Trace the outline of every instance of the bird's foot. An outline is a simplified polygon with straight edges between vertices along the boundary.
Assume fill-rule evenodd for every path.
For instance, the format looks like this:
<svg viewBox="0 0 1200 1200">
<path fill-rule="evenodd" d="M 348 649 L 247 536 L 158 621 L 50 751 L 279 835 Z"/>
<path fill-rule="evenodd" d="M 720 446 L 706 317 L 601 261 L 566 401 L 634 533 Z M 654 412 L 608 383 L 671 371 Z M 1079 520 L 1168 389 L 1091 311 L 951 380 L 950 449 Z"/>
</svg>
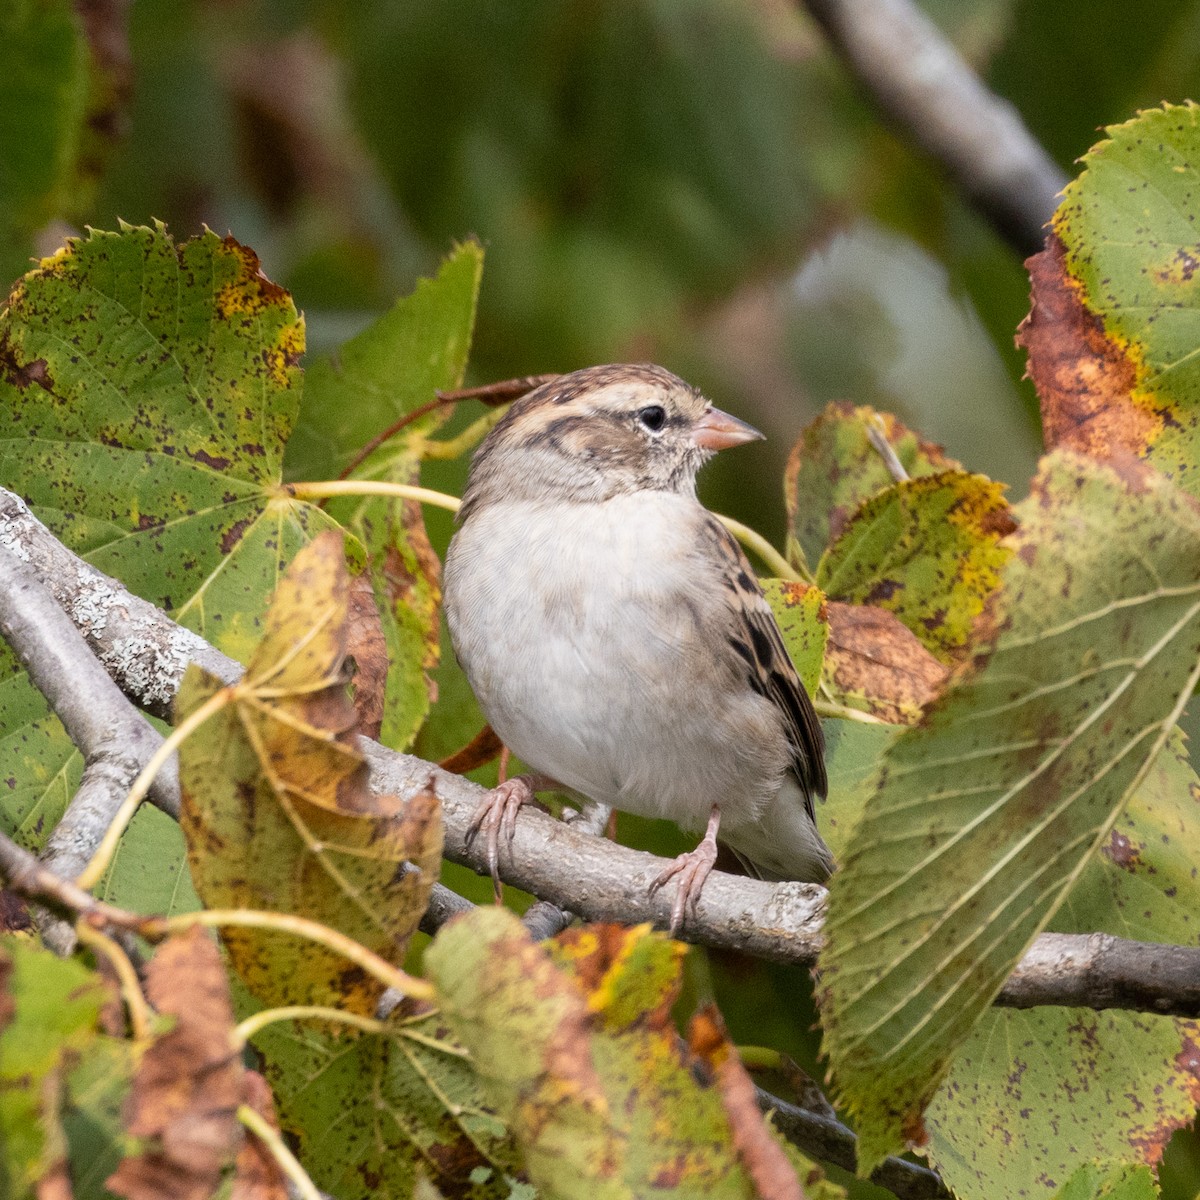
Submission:
<svg viewBox="0 0 1200 1200">
<path fill-rule="evenodd" d="M 502 781 L 498 786 L 485 794 L 472 817 L 464 838 L 468 849 L 481 831 L 486 833 L 487 864 L 493 883 L 496 902 L 501 903 L 502 887 L 498 871 L 500 840 L 502 836 L 510 849 L 515 832 L 517 816 L 522 806 L 534 802 L 534 791 L 555 786 L 553 782 L 541 776 L 526 774 Z"/>
<path fill-rule="evenodd" d="M 649 887 L 649 894 L 653 895 L 670 880 L 678 876 L 675 899 L 672 906 L 669 930 L 672 937 L 677 936 L 686 915 L 695 916 L 702 888 L 715 863 L 717 856 L 716 838 L 720 815 L 718 806 L 714 806 L 704 838 L 694 850 L 680 855 L 656 877 Z"/>
</svg>

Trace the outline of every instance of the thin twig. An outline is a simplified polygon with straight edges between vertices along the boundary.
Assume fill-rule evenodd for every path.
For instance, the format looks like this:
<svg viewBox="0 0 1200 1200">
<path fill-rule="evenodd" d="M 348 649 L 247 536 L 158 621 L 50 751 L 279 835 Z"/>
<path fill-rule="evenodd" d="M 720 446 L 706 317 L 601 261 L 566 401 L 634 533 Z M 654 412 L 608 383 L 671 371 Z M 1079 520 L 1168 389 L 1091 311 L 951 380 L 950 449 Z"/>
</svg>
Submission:
<svg viewBox="0 0 1200 1200">
<path fill-rule="evenodd" d="M 52 905 L 65 912 L 86 918 L 93 923 L 137 931 L 144 918 L 99 901 L 70 881 L 62 879 L 40 863 L 36 857 L 0 832 L 0 878 L 10 890 L 31 900 Z"/>
<path fill-rule="evenodd" d="M 756 1096 L 761 1110 L 774 1112 L 774 1124 L 781 1134 L 810 1156 L 854 1172 L 857 1165 L 857 1138 L 851 1130 L 834 1117 L 807 1109 L 785 1101 L 760 1088 L 755 1088 Z M 903 1200 L 938 1200 L 951 1194 L 937 1172 L 896 1157 L 887 1157 L 870 1175 L 871 1182 L 892 1192 Z"/>
<path fill-rule="evenodd" d="M 910 477 L 887 438 L 884 430 L 882 416 L 876 412 L 866 425 L 867 436 L 873 447 L 883 460 L 894 481 L 899 482 L 907 481 Z"/>
</svg>

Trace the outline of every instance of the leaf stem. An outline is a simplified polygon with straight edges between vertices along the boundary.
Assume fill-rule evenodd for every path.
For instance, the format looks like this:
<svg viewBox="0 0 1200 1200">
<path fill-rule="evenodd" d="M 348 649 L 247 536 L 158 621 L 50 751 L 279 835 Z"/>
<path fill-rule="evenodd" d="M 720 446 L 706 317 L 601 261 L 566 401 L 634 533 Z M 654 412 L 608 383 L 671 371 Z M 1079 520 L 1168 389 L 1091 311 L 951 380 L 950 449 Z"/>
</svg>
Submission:
<svg viewBox="0 0 1200 1200">
<path fill-rule="evenodd" d="M 441 440 L 429 438 L 421 440 L 420 453 L 421 458 L 446 459 L 456 458 L 481 440 L 500 419 L 506 410 L 500 408 L 489 410 L 452 438 Z"/>
<path fill-rule="evenodd" d="M 322 1195 L 305 1170 L 286 1145 L 278 1131 L 260 1114 L 248 1105 L 242 1104 L 235 1111 L 239 1122 L 259 1139 L 274 1159 L 281 1170 L 291 1182 L 303 1200 L 323 1200 Z"/>
<path fill-rule="evenodd" d="M 894 724 L 867 712 L 818 698 L 814 698 L 814 707 L 819 716 L 838 718 L 867 724 L 884 725 L 890 725 Z"/>
<path fill-rule="evenodd" d="M 149 1037 L 152 1021 L 151 1009 L 142 991 L 136 970 L 120 944 L 81 918 L 75 925 L 75 933 L 80 943 L 89 947 L 98 955 L 102 955 L 111 965 L 117 977 L 121 995 L 129 1015 L 130 1026 L 135 1040 L 142 1041 Z"/>
<path fill-rule="evenodd" d="M 386 481 L 368 480 L 338 480 L 282 484 L 280 488 L 283 494 L 295 499 L 310 500 L 339 496 L 387 496 L 399 499 L 410 499 L 455 513 L 461 505 L 459 498 L 419 486 Z"/>
<path fill-rule="evenodd" d="M 262 1029 L 274 1023 L 295 1020 L 315 1019 L 350 1025 L 372 1033 L 386 1033 L 390 1028 L 384 1021 L 332 1007 L 311 1005 L 295 1005 L 264 1009 L 246 1018 L 236 1026 L 232 1032 L 233 1045 L 239 1049 Z"/>
<path fill-rule="evenodd" d="M 215 927 L 233 926 L 266 929 L 289 934 L 316 942 L 354 962 L 379 981 L 415 999 L 432 1001 L 436 995 L 433 985 L 424 980 L 410 975 L 344 934 L 310 919 L 289 914 L 254 910 L 223 910 L 215 909 L 195 912 L 168 918 L 148 917 L 139 930 L 149 939 L 155 940 L 196 925 Z"/>
<path fill-rule="evenodd" d="M 150 758 L 135 780 L 93 856 L 75 882 L 80 889 L 89 890 L 100 881 L 108 867 L 124 832 L 158 772 L 185 738 L 207 719 L 232 701 L 234 689 L 226 687 L 217 692 L 178 725 Z"/>
</svg>

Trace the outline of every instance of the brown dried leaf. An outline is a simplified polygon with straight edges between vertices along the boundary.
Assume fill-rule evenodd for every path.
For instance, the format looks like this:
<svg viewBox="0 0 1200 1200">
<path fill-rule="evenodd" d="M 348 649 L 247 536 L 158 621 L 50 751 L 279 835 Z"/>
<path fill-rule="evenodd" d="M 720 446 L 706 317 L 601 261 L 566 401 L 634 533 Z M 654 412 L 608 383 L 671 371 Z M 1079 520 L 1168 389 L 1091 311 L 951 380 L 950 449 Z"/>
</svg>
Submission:
<svg viewBox="0 0 1200 1200">
<path fill-rule="evenodd" d="M 126 1108 L 125 1127 L 129 1136 L 150 1141 L 143 1151 L 125 1157 L 105 1185 L 128 1200 L 209 1200 L 238 1144 L 241 1130 L 234 1114 L 245 1095 L 244 1074 L 239 1055 L 232 1045 L 233 1012 L 226 976 L 216 944 L 203 929 L 197 927 L 164 941 L 147 969 L 146 994 L 159 1013 L 177 1018 L 173 1028 L 153 1041 L 141 1059 Z"/>
<path fill-rule="evenodd" d="M 16 1010 L 15 1000 L 9 989 L 10 978 L 13 972 L 13 963 L 11 958 L 0 950 L 0 1033 L 12 1021 Z"/>
<path fill-rule="evenodd" d="M 209 907 L 247 907 L 301 915 L 331 926 L 398 964 L 423 913 L 441 861 L 440 805 L 431 790 L 405 801 L 371 793 L 366 764 L 358 749 L 355 715 L 345 687 L 346 621 L 349 588 L 340 535 L 320 535 L 295 558 L 271 602 L 266 633 L 231 704 L 208 721 L 187 741 L 181 754 L 182 824 L 188 840 L 190 866 L 197 892 Z M 383 986 L 339 955 L 275 931 L 228 929 L 223 936 L 241 978 L 267 1004 L 338 1004 L 360 1013 L 371 1013 Z M 191 711 L 219 689 L 219 683 L 193 668 L 180 687 L 179 713 Z"/>
<path fill-rule="evenodd" d="M 21 932 L 32 928 L 32 922 L 25 901 L 15 893 L 6 889 L 0 889 L 0 933 L 10 933 Z"/>
<path fill-rule="evenodd" d="M 369 573 L 364 571 L 350 580 L 346 629 L 346 655 L 354 661 L 353 702 L 361 734 L 372 739 L 378 739 L 384 716 L 384 697 L 389 664 L 386 640 Z"/>
<path fill-rule="evenodd" d="M 465 746 L 439 763 L 441 769 L 458 774 L 465 774 L 492 761 L 500 755 L 505 747 L 490 725 L 485 724 L 474 738 Z"/>
<path fill-rule="evenodd" d="M 71 1184 L 69 1166 L 66 1160 L 61 1160 L 45 1175 L 36 1184 L 36 1200 L 73 1200 L 73 1192 Z"/>
<path fill-rule="evenodd" d="M 804 1192 L 783 1148 L 770 1132 L 757 1105 L 754 1085 L 730 1042 L 718 1010 L 711 1003 L 697 1012 L 689 1025 L 688 1038 L 689 1048 L 699 1061 L 711 1070 L 724 1109 L 729 1121 L 734 1147 L 761 1200 L 803 1200 Z"/>
<path fill-rule="evenodd" d="M 826 670 L 841 702 L 895 724 L 914 724 L 924 707 L 939 695 L 950 673 L 894 614 L 882 608 L 831 601 L 827 604 L 830 630 L 826 653 Z"/>
<path fill-rule="evenodd" d="M 1134 398 L 1139 372 L 1130 353 L 1105 332 L 1103 320 L 1084 304 L 1079 283 L 1068 274 L 1065 247 L 1057 234 L 1049 235 L 1045 250 L 1026 261 L 1032 280 L 1032 310 L 1019 327 L 1016 342 L 1028 352 L 1028 370 L 1040 397 L 1046 448 L 1066 447 L 1103 460 L 1125 450 L 1143 458 L 1162 430 L 1164 418 L 1144 394 Z"/>
</svg>

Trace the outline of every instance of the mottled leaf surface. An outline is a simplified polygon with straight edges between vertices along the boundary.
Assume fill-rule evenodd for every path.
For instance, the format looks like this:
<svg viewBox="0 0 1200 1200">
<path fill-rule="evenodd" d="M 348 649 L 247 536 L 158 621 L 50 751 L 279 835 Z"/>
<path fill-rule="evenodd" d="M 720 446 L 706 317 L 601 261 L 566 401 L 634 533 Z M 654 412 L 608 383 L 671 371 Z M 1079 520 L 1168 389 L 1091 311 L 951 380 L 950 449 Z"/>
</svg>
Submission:
<svg viewBox="0 0 1200 1200">
<path fill-rule="evenodd" d="M 789 529 L 788 558 L 815 567 L 828 546 L 839 536 L 851 516 L 863 503 L 896 482 L 886 462 L 871 441 L 871 431 L 884 438 L 909 476 L 916 477 L 959 468 L 959 464 L 945 455 L 941 447 L 924 442 L 890 414 L 843 402 L 830 404 L 820 416 L 807 427 L 791 451 L 785 473 L 785 498 Z"/>
<path fill-rule="evenodd" d="M 346 691 L 345 661 L 348 584 L 340 536 L 328 532 L 297 555 L 274 596 L 264 638 L 231 702 L 184 743 L 181 755 L 182 817 L 193 881 L 206 906 L 266 909 L 305 916 L 332 926 L 391 961 L 400 963 L 437 878 L 442 842 L 439 804 L 431 791 L 404 801 L 370 792 L 366 765 L 358 750 L 354 711 Z M 371 1012 L 383 986 L 339 955 L 288 935 L 252 929 L 229 929 L 224 938 L 242 980 L 265 1003 L 333 1003 L 357 1012 Z M 193 665 L 180 688 L 178 707 L 182 718 L 220 689 L 220 684 Z"/>
<path fill-rule="evenodd" d="M 433 279 L 421 279 L 414 292 L 332 355 L 319 358 L 306 368 L 305 393 L 297 430 L 288 450 L 286 469 L 291 478 L 323 479 L 338 475 L 360 450 L 406 415 L 436 400 L 436 391 L 460 385 L 470 345 L 483 261 L 482 247 L 470 241 L 456 248 Z M 381 734 L 384 743 L 402 749 L 410 745 L 429 709 L 433 690 L 427 672 L 437 665 L 439 649 L 440 564 L 428 541 L 420 505 L 379 496 L 332 500 L 328 511 L 361 538 L 369 553 L 378 605 L 391 616 L 384 626 L 391 669 L 387 672 Z M 416 484 L 422 459 L 452 410 L 444 405 L 418 417 L 372 452 L 352 473 L 356 478 Z"/>
<path fill-rule="evenodd" d="M 881 607 L 894 613 L 934 656 L 947 663 L 963 658 L 968 649 L 974 624 L 999 583 L 1001 569 L 1010 552 L 1000 541 L 1013 527 L 1011 513 L 1003 497 L 1003 486 L 981 476 L 958 471 L 948 471 L 894 483 L 857 508 L 817 566 L 816 582 L 832 599 Z"/>
<path fill-rule="evenodd" d="M 277 492 L 284 446 L 295 418 L 305 333 L 290 296 L 263 276 L 253 251 L 209 232 L 178 246 L 160 226 L 99 233 L 71 242 L 16 284 L 0 317 L 0 476 L 69 547 L 244 662 L 257 639 L 262 615 L 281 568 L 311 536 L 334 523 L 317 508 L 282 497 Z M 5 822 L 29 845 L 39 845 L 58 818 L 78 772 L 69 742 L 6 650 L 0 660 L 0 756 L 12 781 Z"/>
<path fill-rule="evenodd" d="M 1049 1195 L 1069 1177 L 1075 1181 L 1090 1160 L 1157 1164 L 1172 1133 L 1193 1119 L 1200 1096 L 1200 1026 L 1195 1022 L 1123 1012 L 1044 1007 L 1025 1011 L 992 1009 L 963 1043 L 944 1084 L 926 1112 L 930 1156 L 962 1200 L 979 1200 L 999 1194 Z M 1186 742 L 1178 730 L 1156 759 L 1098 853 L 1088 864 L 1049 925 L 1058 932 L 1099 932 L 1140 940 L 1200 945 L 1200 785 L 1188 758 Z M 1014 1143 L 1026 1149 L 1020 1156 L 1012 1153 Z"/>
<path fill-rule="evenodd" d="M 535 945 L 513 915 L 497 908 L 481 908 L 445 927 L 427 952 L 426 961 L 449 1023 L 468 1048 L 489 1098 L 511 1127 L 533 1182 L 546 1197 L 671 1195 L 800 1197 L 799 1185 L 784 1152 L 757 1112 L 748 1079 L 712 1013 L 703 1010 L 693 1023 L 688 1045 L 677 1036 L 669 1011 L 678 994 L 681 947 L 649 929 L 590 926 L 564 934 L 552 945 Z"/>
<path fill-rule="evenodd" d="M 760 581 L 766 598 L 776 617 L 787 651 L 808 694 L 814 696 L 820 680 L 830 629 L 825 597 L 819 588 L 783 579 L 765 579 Z"/>
<path fill-rule="evenodd" d="M 409 1200 L 416 1179 L 424 1172 L 445 1196 L 459 1200 L 507 1200 L 511 1196 L 532 1200 L 531 1188 L 522 1191 L 514 1148 L 508 1143 L 506 1127 L 488 1107 L 479 1080 L 441 1014 L 406 1015 L 401 1011 L 389 1018 L 392 1036 L 372 1037 L 339 1034 L 313 1026 L 272 1024 L 256 1034 L 254 1045 L 265 1056 L 265 1070 L 279 1106 L 281 1124 L 297 1141 L 299 1154 L 320 1187 L 345 1200 Z"/>
<path fill-rule="evenodd" d="M 1020 517 L 1001 597 L 1001 634 L 994 653 L 977 675 L 939 701 L 920 728 L 904 732 L 886 754 L 878 784 L 832 886 L 823 973 L 823 1016 L 828 1050 L 841 1096 L 859 1121 L 861 1168 L 908 1141 L 925 1141 L 922 1113 L 954 1055 L 1033 936 L 1045 925 L 1112 829 L 1128 797 L 1153 762 L 1198 679 L 1200 656 L 1200 510 L 1164 478 L 1141 470 L 1125 476 L 1072 454 L 1059 453 L 1046 459 Z"/>
<path fill-rule="evenodd" d="M 891 611 L 871 605 L 847 604 L 832 600 L 828 605 L 829 626 L 825 681 L 832 700 L 893 724 L 912 724 L 941 692 L 950 671 L 929 652 L 921 642 Z"/>
<path fill-rule="evenodd" d="M 1083 158 L 1085 169 L 1065 190 L 1045 252 L 1031 260 L 1034 305 L 1020 335 L 1039 394 L 1047 445 L 1064 445 L 1101 458 L 1124 452 L 1145 459 L 1195 497 L 1200 490 L 1200 362 L 1194 350 L 1200 342 L 1200 109 L 1190 103 L 1145 111 L 1132 121 L 1106 129 L 1109 136 Z"/>
</svg>

